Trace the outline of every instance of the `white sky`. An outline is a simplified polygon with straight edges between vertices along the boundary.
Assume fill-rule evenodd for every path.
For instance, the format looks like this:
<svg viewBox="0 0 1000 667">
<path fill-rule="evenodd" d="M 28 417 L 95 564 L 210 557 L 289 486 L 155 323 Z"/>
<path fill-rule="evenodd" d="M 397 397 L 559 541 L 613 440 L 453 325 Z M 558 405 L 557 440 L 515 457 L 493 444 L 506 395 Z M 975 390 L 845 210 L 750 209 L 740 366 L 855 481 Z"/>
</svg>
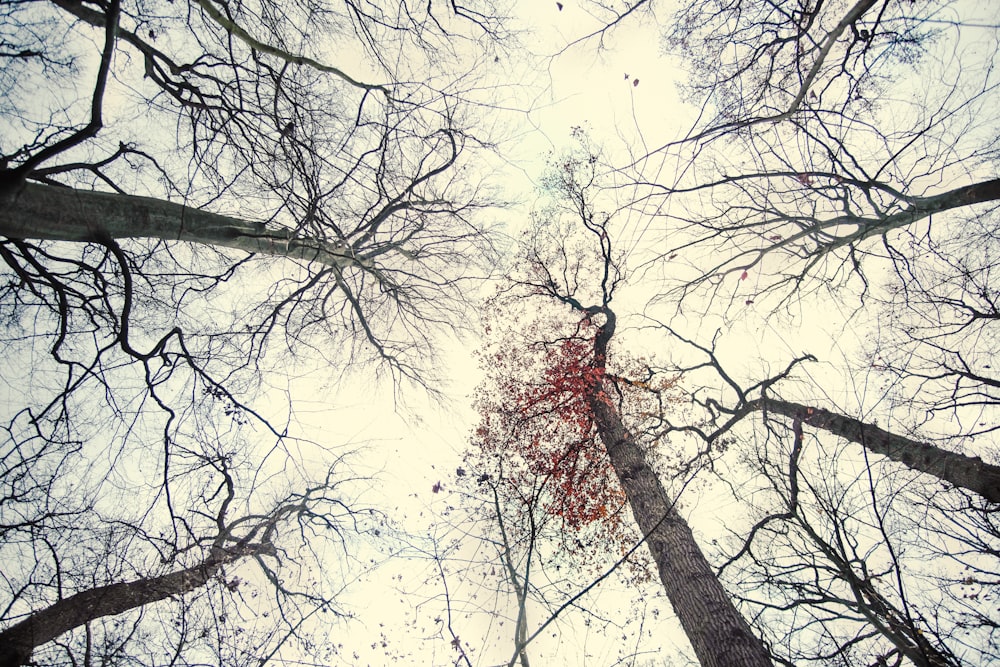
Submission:
<svg viewBox="0 0 1000 667">
<path fill-rule="evenodd" d="M 696 110 L 680 103 L 674 86 L 683 76 L 680 63 L 662 58 L 655 22 L 638 18 L 628 19 L 606 37 L 600 50 L 593 39 L 565 49 L 538 72 L 517 75 L 524 86 L 510 92 L 520 106 L 531 106 L 530 114 L 497 114 L 496 126 L 505 128 L 512 140 L 500 147 L 510 170 L 504 194 L 522 205 L 496 214 L 512 229 L 525 220 L 537 197 L 531 189 L 542 170 L 546 153 L 570 147 L 570 129 L 581 125 L 614 162 L 631 152 L 640 155 L 683 134 L 694 121 Z M 402 525 L 417 534 L 426 531 L 441 542 L 451 535 L 439 517 L 449 505 L 460 502 L 449 487 L 476 417 L 469 407 L 469 394 L 479 374 L 467 350 L 456 344 L 445 357 L 451 382 L 445 390 L 449 403 L 429 404 L 410 394 L 402 411 L 390 389 L 370 391 L 347 403 L 337 400 L 337 413 L 346 417 L 323 424 L 327 441 L 368 443 L 368 466 L 384 465 L 376 492 Z M 784 321 L 757 316 L 750 308 L 741 318 L 695 317 L 679 322 L 704 342 L 718 326 L 727 330 L 720 357 L 738 376 L 759 378 L 783 368 L 791 358 L 810 351 L 821 359 L 801 372 L 813 386 L 850 411 L 867 409 L 872 398 L 858 385 L 836 381 L 859 352 L 862 341 L 844 335 L 850 312 L 828 303 L 822 310 L 801 311 L 793 329 Z M 611 622 L 582 625 L 580 614 L 547 630 L 527 651 L 535 664 L 560 665 L 668 664 L 670 658 L 685 665 L 689 651 L 655 582 L 640 591 L 625 587 L 612 577 L 581 603 Z M 450 664 L 455 656 L 435 619 L 441 615 L 441 582 L 433 562 L 417 559 L 391 562 L 348 594 L 369 634 L 350 642 L 364 663 L 383 664 L 386 650 L 408 664 Z M 473 665 L 503 663 L 511 657 L 513 629 L 511 621 L 501 626 L 489 612 L 488 592 L 477 591 L 483 584 L 475 569 L 464 577 L 453 569 L 447 581 L 457 612 L 465 599 L 479 613 L 455 615 L 453 628 L 474 651 Z M 554 54 L 560 46 L 592 31 L 599 24 L 569 0 L 559 12 L 555 2 L 520 2 L 513 12 L 534 29 L 529 43 L 540 54 Z M 696 531 L 720 536 L 723 521 L 731 521 L 736 500 L 721 496 L 710 486 L 697 486 L 684 494 L 683 505 Z M 638 291 L 615 302 L 620 317 L 641 312 L 649 294 Z M 636 353 L 659 353 L 660 340 L 645 341 L 641 336 L 625 334 Z M 542 611 L 536 607 L 529 612 L 529 633 L 542 618 Z M 509 600 L 500 600 L 501 610 L 513 617 Z M 438 481 L 446 485 L 440 494 L 431 491 Z M 499 77 L 512 75 L 501 61 Z M 380 644 L 383 633 L 389 637 L 387 649 Z"/>
<path fill-rule="evenodd" d="M 387 554 L 359 552 L 359 581 L 339 599 L 343 609 L 357 615 L 350 624 L 333 624 L 331 634 L 343 647 L 344 664 L 387 664 L 387 651 L 403 664 L 432 665 L 453 664 L 455 653 L 435 619 L 443 615 L 442 584 L 434 562 L 414 549 L 432 550 L 434 537 L 444 549 L 456 534 L 444 512 L 461 501 L 451 484 L 476 419 L 468 400 L 479 375 L 469 342 L 448 340 L 442 353 L 445 401 L 431 401 L 414 389 L 402 395 L 386 381 L 379 385 L 361 377 L 330 379 L 324 369 L 284 384 L 284 377 L 271 383 L 292 398 L 293 410 L 305 436 L 333 450 L 359 450 L 350 458 L 353 472 L 374 478 L 364 500 L 384 510 L 409 536 L 408 558 L 383 558 Z M 496 111 L 492 124 L 501 132 L 505 194 L 516 206 L 494 213 L 511 231 L 524 222 L 535 202 L 534 182 L 541 174 L 547 152 L 571 146 L 570 129 L 582 125 L 614 161 L 631 151 L 639 155 L 680 135 L 692 125 L 696 110 L 680 104 L 674 86 L 683 76 L 681 64 L 661 57 L 657 26 L 640 16 L 627 19 L 604 39 L 604 49 L 596 49 L 594 40 L 571 46 L 549 61 L 543 58 L 600 25 L 572 0 L 535 2 L 520 0 L 510 12 L 533 30 L 528 42 L 542 66 L 533 72 L 514 72 L 519 60 L 495 62 L 497 82 L 515 75 L 522 85 L 509 91 L 512 105 L 531 109 L 526 113 Z M 684 665 L 684 643 L 656 581 L 637 592 L 612 577 L 580 601 L 596 615 L 584 626 L 582 614 L 571 615 L 572 622 L 553 624 L 527 651 L 535 665 L 665 664 L 670 657 Z M 824 361 L 805 370 L 820 388 L 827 374 L 836 376 L 858 350 L 849 343 L 834 344 L 842 335 L 846 314 L 827 310 L 800 318 L 794 331 L 749 312 L 742 319 L 692 318 L 686 324 L 703 338 L 724 324 L 730 344 L 720 353 L 727 365 L 749 375 L 772 372 L 806 350 Z M 455 616 L 452 627 L 472 649 L 476 667 L 511 658 L 513 627 L 490 613 L 489 586 L 477 569 L 463 575 L 451 561 L 448 582 L 456 613 L 463 605 L 478 612 Z M 696 530 L 719 531 L 715 516 L 730 513 L 710 487 L 701 487 L 684 496 L 684 510 L 691 513 Z M 619 316 L 642 312 L 648 294 L 638 289 L 617 304 Z M 637 353 L 659 353 L 659 342 L 626 332 Z M 861 407 L 864 396 L 834 395 L 842 405 Z M 544 617 L 537 606 L 529 611 L 529 633 Z M 499 613 L 513 616 L 509 599 L 501 599 Z M 478 545 L 470 541 L 453 555 L 473 553 Z M 381 565 L 366 572 L 362 566 L 369 555 Z M 431 487 L 443 481 L 443 491 L 435 494 Z"/>
<path fill-rule="evenodd" d="M 535 88 L 513 90 L 520 104 L 533 106 L 531 113 L 502 115 L 497 122 L 514 138 L 501 148 L 510 170 L 508 195 L 522 206 L 496 213 L 511 229 L 522 223 L 535 203 L 534 180 L 540 177 L 548 151 L 569 149 L 571 128 L 582 125 L 611 159 L 622 160 L 627 150 L 638 154 L 680 136 L 693 122 L 696 110 L 679 103 L 675 86 L 682 75 L 680 64 L 661 57 L 658 32 L 653 22 L 634 18 L 624 22 L 604 39 L 604 49 L 597 50 L 594 39 L 568 48 L 536 74 Z M 428 534 L 443 542 L 450 534 L 439 517 L 448 505 L 460 502 L 450 485 L 476 419 L 468 400 L 479 374 L 467 348 L 451 343 L 444 357 L 450 382 L 445 389 L 446 403 L 428 403 L 416 394 L 405 395 L 401 406 L 392 387 L 369 387 L 336 392 L 332 412 L 326 399 L 314 403 L 324 442 L 364 444 L 362 464 L 378 472 L 372 499 L 415 535 Z M 640 590 L 628 588 L 612 577 L 580 602 L 610 622 L 582 625 L 583 615 L 567 615 L 568 621 L 552 625 L 527 651 L 535 664 L 562 665 L 666 664 L 671 658 L 684 665 L 690 652 L 656 581 Z M 346 609 L 354 610 L 367 634 L 352 628 L 344 655 L 357 651 L 361 664 L 384 664 L 387 652 L 406 664 L 451 664 L 455 657 L 448 635 L 433 620 L 443 614 L 440 598 L 444 591 L 433 562 L 418 558 L 389 561 L 343 597 Z M 793 335 L 751 313 L 744 319 L 690 318 L 691 333 L 708 338 L 716 327 L 726 326 L 728 344 L 720 353 L 730 367 L 753 377 L 784 366 L 790 358 L 808 350 L 839 366 L 854 350 L 829 349 L 829 340 L 840 333 L 845 317 L 828 312 L 822 317 L 806 318 Z M 475 570 L 463 576 L 452 562 L 448 582 L 456 612 L 466 604 L 478 613 L 456 614 L 453 628 L 473 650 L 473 665 L 505 664 L 512 654 L 512 622 L 501 624 L 488 611 L 493 604 Z M 541 54 L 552 53 L 572 38 L 592 31 L 598 24 L 570 1 L 560 13 L 553 2 L 522 2 L 513 12 L 536 30 L 530 42 Z M 719 534 L 719 516 L 731 518 L 734 500 L 721 498 L 710 487 L 698 486 L 685 493 L 682 504 L 696 528 Z M 650 294 L 638 289 L 618 302 L 619 317 L 639 313 Z M 645 350 L 643 338 L 632 336 L 637 353 L 659 353 L 660 339 L 651 340 Z M 537 607 L 529 612 L 529 633 L 545 616 Z M 296 411 L 303 420 L 311 405 L 297 398 Z M 501 611 L 513 617 L 509 599 L 500 599 Z M 814 377 L 823 377 L 823 365 L 809 368 Z M 439 495 L 431 490 L 438 481 L 446 485 Z"/>
<path fill-rule="evenodd" d="M 528 115 L 513 112 L 498 119 L 512 140 L 500 147 L 510 172 L 504 196 L 521 202 L 520 208 L 495 212 L 511 229 L 522 223 L 537 197 L 533 181 L 541 175 L 548 152 L 571 148 L 570 129 L 583 126 L 611 151 L 636 140 L 636 127 L 642 127 L 651 145 L 676 136 L 691 119 L 691 111 L 681 107 L 674 96 L 678 67 L 661 58 L 658 32 L 650 23 L 630 20 L 605 39 L 606 50 L 596 51 L 593 40 L 571 47 L 535 74 L 534 90 L 513 90 L 519 104 L 534 107 Z M 371 499 L 416 535 L 429 533 L 443 542 L 449 533 L 439 516 L 449 504 L 460 502 L 450 487 L 476 419 L 469 402 L 479 375 L 471 350 L 450 342 L 443 357 L 449 379 L 443 403 L 429 402 L 410 392 L 400 402 L 392 387 L 368 387 L 336 392 L 332 411 L 326 399 L 310 404 L 297 399 L 294 406 L 301 420 L 311 410 L 321 422 L 322 442 L 363 444 L 362 467 L 381 468 Z M 354 622 L 344 656 L 357 650 L 361 664 L 385 664 L 387 651 L 400 657 L 403 664 L 451 665 L 456 655 L 435 619 L 442 615 L 442 586 L 433 562 L 418 559 L 390 561 L 343 597 L 345 608 L 354 611 L 368 633 L 357 633 Z M 669 607 L 656 582 L 641 591 L 628 589 L 612 577 L 580 602 L 610 621 L 603 624 L 593 618 L 585 626 L 579 614 L 549 627 L 527 650 L 535 665 L 613 665 L 634 652 L 639 666 L 678 652 L 671 642 L 687 643 L 671 621 Z M 539 55 L 552 54 L 572 37 L 592 31 L 598 23 L 570 1 L 560 13 L 554 3 L 521 2 L 513 12 L 535 31 L 529 42 Z M 472 648 L 473 665 L 506 664 L 513 648 L 513 623 L 500 624 L 487 610 L 468 615 L 456 614 L 452 627 Z M 484 584 L 474 569 L 469 580 L 451 564 L 448 585 L 457 607 L 490 609 L 496 602 L 473 590 Z M 529 633 L 545 618 L 541 609 L 529 611 Z M 500 599 L 501 611 L 513 615 L 509 599 Z M 439 495 L 431 490 L 438 481 L 446 485 Z M 387 648 L 382 648 L 383 634 L 389 637 Z M 295 391 L 294 396 L 310 395 L 309 391 Z"/>
</svg>

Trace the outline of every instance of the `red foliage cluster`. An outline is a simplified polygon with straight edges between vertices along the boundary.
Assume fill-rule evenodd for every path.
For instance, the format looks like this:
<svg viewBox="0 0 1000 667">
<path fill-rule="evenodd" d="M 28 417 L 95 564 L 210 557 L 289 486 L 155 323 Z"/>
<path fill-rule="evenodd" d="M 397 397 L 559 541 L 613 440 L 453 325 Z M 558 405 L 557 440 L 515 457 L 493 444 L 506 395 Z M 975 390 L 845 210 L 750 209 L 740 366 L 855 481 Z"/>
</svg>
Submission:
<svg viewBox="0 0 1000 667">
<path fill-rule="evenodd" d="M 576 530 L 608 517 L 624 504 L 625 499 L 597 434 L 589 404 L 589 397 L 600 385 L 604 371 L 592 365 L 594 326 L 584 323 L 575 335 L 550 342 L 531 345 L 518 353 L 506 348 L 491 357 L 492 390 L 488 395 L 482 392 L 477 402 L 482 418 L 476 433 L 477 443 L 485 453 L 519 459 L 528 473 L 545 479 L 549 488 L 545 510 L 562 518 L 567 527 Z"/>
</svg>

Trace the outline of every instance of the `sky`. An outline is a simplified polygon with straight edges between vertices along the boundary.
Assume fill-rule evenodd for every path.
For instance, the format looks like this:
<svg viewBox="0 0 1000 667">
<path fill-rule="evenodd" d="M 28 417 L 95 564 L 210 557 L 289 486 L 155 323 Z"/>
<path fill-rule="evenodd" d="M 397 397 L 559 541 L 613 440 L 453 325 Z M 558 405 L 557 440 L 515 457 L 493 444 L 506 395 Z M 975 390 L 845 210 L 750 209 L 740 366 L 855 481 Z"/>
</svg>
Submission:
<svg viewBox="0 0 1000 667">
<path fill-rule="evenodd" d="M 444 400 L 428 400 L 417 391 L 400 394 L 395 387 L 358 381 L 358 386 L 338 387 L 332 401 L 310 389 L 291 390 L 292 396 L 322 396 L 315 402 L 296 400 L 295 409 L 304 425 L 317 423 L 317 439 L 349 448 L 359 447 L 359 469 L 372 471 L 376 480 L 366 498 L 389 512 L 406 535 L 394 557 L 384 561 L 343 594 L 344 608 L 358 612 L 343 649 L 346 662 L 377 665 L 392 659 L 404 664 L 448 665 L 457 657 L 442 622 L 445 584 L 453 604 L 453 628 L 463 640 L 476 667 L 504 663 L 511 658 L 514 609 L 511 595 L 497 597 L 477 567 L 462 573 L 463 558 L 478 562 L 493 552 L 472 536 L 453 543 L 464 530 L 460 519 L 461 492 L 453 483 L 477 418 L 470 405 L 470 395 L 481 376 L 470 340 L 448 340 L 443 344 Z M 577 42 L 600 24 L 576 4 L 520 2 L 513 13 L 533 28 L 530 44 L 544 67 L 516 79 L 532 84 L 510 92 L 518 110 L 497 114 L 496 128 L 510 139 L 500 143 L 509 207 L 495 212 L 499 222 L 513 235 L 542 200 L 537 187 L 550 155 L 572 148 L 572 128 L 583 127 L 614 163 L 681 136 L 693 124 L 697 110 L 681 103 L 676 86 L 683 76 L 682 63 L 663 57 L 658 30 L 652 20 L 628 19 L 605 37 L 602 48 L 595 48 L 596 37 Z M 657 582 L 634 587 L 613 575 L 579 601 L 590 613 L 569 612 L 532 642 L 527 653 L 539 665 L 689 665 L 691 653 Z M 805 371 L 822 387 L 825 372 L 835 374 L 857 350 L 834 346 L 849 314 L 826 310 L 821 317 L 805 317 L 793 335 L 778 322 L 748 314 L 742 319 L 695 316 L 678 320 L 703 340 L 722 326 L 731 342 L 720 350 L 721 359 L 740 376 L 760 376 L 809 349 L 825 361 Z M 721 537 L 724 532 L 722 517 L 731 517 L 737 501 L 705 481 L 686 490 L 681 503 L 697 532 Z M 653 292 L 636 283 L 615 302 L 620 317 L 642 313 Z M 662 339 L 628 332 L 630 349 L 661 355 Z M 532 631 L 549 613 L 535 605 L 528 613 Z M 445 578 L 431 555 L 437 548 L 444 555 Z"/>
<path fill-rule="evenodd" d="M 474 569 L 460 573 L 461 558 L 482 558 L 484 545 L 466 537 L 445 562 L 446 576 L 427 555 L 434 543 L 446 545 L 462 531 L 453 507 L 461 505 L 461 491 L 452 483 L 476 419 L 468 400 L 479 374 L 467 342 L 448 343 L 444 361 L 450 383 L 443 388 L 446 401 L 427 403 L 410 394 L 400 405 L 396 394 L 379 388 L 345 407 L 351 418 L 336 421 L 337 441 L 365 443 L 366 455 L 386 464 L 378 476 L 385 504 L 414 536 L 424 531 L 431 541 L 410 545 L 403 560 L 388 562 L 346 597 L 358 600 L 359 619 L 370 634 L 358 650 L 359 660 L 378 665 L 387 653 L 411 664 L 446 664 L 456 657 L 440 620 L 445 583 L 452 601 L 454 629 L 470 649 L 474 666 L 503 664 L 511 658 L 513 609 L 510 596 L 498 602 Z M 641 18 L 625 21 L 603 38 L 602 48 L 596 48 L 597 37 L 577 42 L 600 24 L 574 2 L 521 3 L 512 12 L 532 27 L 531 44 L 544 67 L 514 78 L 531 84 L 511 92 L 516 106 L 529 112 L 498 114 L 496 125 L 512 138 L 501 146 L 511 207 L 496 214 L 512 234 L 540 202 L 537 187 L 548 156 L 572 146 L 571 131 L 580 126 L 599 143 L 609 161 L 617 164 L 681 136 L 695 121 L 697 110 L 681 102 L 676 86 L 684 78 L 683 63 L 664 57 L 655 23 Z M 674 322 L 704 342 L 720 327 L 726 331 L 719 358 L 738 377 L 764 377 L 807 351 L 820 359 L 801 370 L 804 379 L 847 412 L 866 413 L 879 393 L 866 390 L 863 378 L 854 384 L 839 382 L 846 369 L 856 362 L 866 343 L 849 333 L 860 322 L 852 307 L 829 301 L 820 309 L 811 307 L 783 319 L 746 309 L 737 318 L 695 313 Z M 536 663 L 551 665 L 688 665 L 691 653 L 657 584 L 633 587 L 613 576 L 580 600 L 591 613 L 568 613 L 530 645 L 528 653 Z M 707 480 L 686 489 L 681 504 L 697 534 L 707 541 L 721 539 L 732 525 L 737 501 Z M 633 284 L 615 304 L 619 315 L 652 312 L 646 304 L 653 293 Z M 626 333 L 631 350 L 660 355 L 661 338 L 646 338 L 637 330 Z M 864 461 L 845 458 L 841 460 L 849 475 L 863 469 Z M 536 606 L 529 611 L 529 624 L 537 624 L 546 613 Z M 637 231 L 643 223 L 636 219 L 625 223 Z M 501 61 L 502 76 L 512 75 Z M 667 163 L 660 169 L 685 168 Z M 380 601 L 364 607 L 365 598 Z"/>
<path fill-rule="evenodd" d="M 343 568 L 350 584 L 337 599 L 340 610 L 353 618 L 329 624 L 329 637 L 341 664 L 453 664 L 457 655 L 450 632 L 457 634 L 475 667 L 505 663 L 511 658 L 515 606 L 496 571 L 496 548 L 479 538 L 483 527 L 475 523 L 475 507 L 456 478 L 477 420 L 470 397 L 482 375 L 475 353 L 476 338 L 441 335 L 438 395 L 372 378 L 368 370 L 331 376 L 330 369 L 305 363 L 292 378 L 271 374 L 265 379 L 278 414 L 291 396 L 292 424 L 304 440 L 298 458 L 305 467 L 331 453 L 343 453 L 359 503 L 378 508 L 387 517 L 381 537 L 326 554 L 332 569 Z M 479 93 L 483 118 L 498 143 L 491 167 L 505 205 L 484 213 L 513 237 L 544 202 L 539 187 L 549 157 L 573 147 L 573 128 L 583 128 L 601 148 L 607 161 L 619 164 L 682 135 L 695 121 L 697 110 L 681 102 L 676 86 L 684 77 L 683 63 L 663 56 L 656 22 L 637 14 L 602 37 L 585 37 L 602 24 L 578 3 L 517 0 L 510 10 L 527 32 L 521 36 L 533 59 L 516 50 L 479 63 L 488 86 Z M 690 665 L 690 652 L 657 582 L 634 584 L 613 573 L 529 644 L 528 653 L 535 665 Z M 850 335 L 852 310 L 828 303 L 785 318 L 771 317 L 747 307 L 734 317 L 695 312 L 674 321 L 691 335 L 706 341 L 718 327 L 726 331 L 720 358 L 739 378 L 769 375 L 803 352 L 814 352 L 821 360 L 801 370 L 804 377 L 836 404 L 864 412 L 872 399 L 862 389 L 835 381 L 860 355 L 863 342 Z M 700 537 L 719 539 L 732 524 L 737 501 L 706 479 L 685 490 L 681 506 Z M 652 356 L 683 355 L 678 349 L 663 350 L 662 338 L 644 333 L 640 314 L 666 312 L 648 304 L 657 287 L 635 280 L 615 302 L 629 350 Z M 589 580 L 586 575 L 539 583 L 554 607 L 581 589 Z M 533 602 L 528 611 L 529 633 L 545 620 L 549 611 Z M 621 226 L 640 236 L 646 221 L 626 216 Z M 17 392 L 18 380 L 8 376 L 5 399 Z M 637 241 L 633 259 L 642 259 L 644 249 Z M 661 173 L 686 166 L 667 162 Z M 465 67 L 476 59 L 471 46 Z M 749 287 L 735 280 L 733 290 Z M 337 55 L 349 64 L 351 53 Z"/>
<path fill-rule="evenodd" d="M 318 420 L 322 441 L 362 447 L 361 466 L 378 470 L 370 497 L 375 505 L 392 508 L 392 515 L 411 535 L 402 560 L 390 559 L 344 594 L 344 608 L 358 611 L 344 650 L 348 662 L 377 665 L 398 657 L 401 664 L 450 665 L 456 656 L 448 635 L 434 619 L 442 617 L 442 575 L 427 554 L 436 542 L 449 553 L 447 582 L 455 609 L 454 628 L 471 650 L 473 665 L 507 664 L 512 651 L 512 598 L 490 600 L 492 582 L 483 582 L 478 570 L 463 574 L 459 568 L 462 557 L 483 559 L 484 545 L 466 537 L 459 548 L 450 543 L 462 529 L 441 514 L 462 502 L 459 491 L 453 488 L 454 472 L 460 466 L 477 418 L 470 405 L 471 394 L 481 375 L 470 340 L 446 340 L 442 361 L 447 377 L 442 400 L 428 401 L 417 391 L 400 396 L 394 387 L 361 383 L 357 391 L 339 389 L 332 409 L 324 398 L 311 405 L 297 400 L 296 411 L 305 423 L 307 412 Z M 571 130 L 579 126 L 595 137 L 613 137 L 605 148 L 623 154 L 626 146 L 645 140 L 649 145 L 681 133 L 694 112 L 679 105 L 675 87 L 679 68 L 662 57 L 656 27 L 642 21 L 628 21 L 604 39 L 605 49 L 595 49 L 593 39 L 563 48 L 567 43 L 594 30 L 600 24 L 576 4 L 520 2 L 512 12 L 533 29 L 530 43 L 544 69 L 533 72 L 532 89 L 513 91 L 517 106 L 531 111 L 501 114 L 497 126 L 510 140 L 500 146 L 514 207 L 494 213 L 511 234 L 526 219 L 540 198 L 536 189 L 550 155 L 572 148 Z M 613 577 L 580 600 L 595 616 L 568 612 L 530 644 L 528 654 L 538 665 L 661 665 L 687 643 L 671 618 L 670 608 L 657 584 L 644 586 L 641 592 Z M 537 606 L 528 612 L 531 631 L 549 615 Z M 307 396 L 314 392 L 299 390 L 292 395 Z M 432 490 L 438 482 L 444 486 L 439 494 Z"/>
</svg>

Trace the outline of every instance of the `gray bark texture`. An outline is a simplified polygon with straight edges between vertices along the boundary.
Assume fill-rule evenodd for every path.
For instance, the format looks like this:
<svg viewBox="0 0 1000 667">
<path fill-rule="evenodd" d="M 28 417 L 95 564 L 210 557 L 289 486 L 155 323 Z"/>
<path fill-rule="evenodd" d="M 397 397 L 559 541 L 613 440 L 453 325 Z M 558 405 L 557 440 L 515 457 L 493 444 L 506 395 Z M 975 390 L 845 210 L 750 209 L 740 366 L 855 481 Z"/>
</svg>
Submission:
<svg viewBox="0 0 1000 667">
<path fill-rule="evenodd" d="M 686 521 L 676 510 L 661 481 L 647 461 L 639 444 L 624 426 L 619 413 L 598 381 L 589 399 L 599 434 L 607 450 L 612 464 L 655 562 L 667 595 L 703 667 L 769 667 L 773 665 L 769 652 L 734 605 L 698 546 Z M 595 339 L 595 366 L 604 369 L 607 344 L 615 329 L 615 315 L 607 307 L 600 311 L 608 318 Z"/>
<path fill-rule="evenodd" d="M 63 634 L 100 618 L 119 614 L 151 604 L 170 597 L 178 596 L 204 586 L 219 570 L 221 566 L 246 556 L 269 551 L 265 545 L 248 545 L 239 548 L 220 550 L 216 554 L 191 567 L 164 575 L 108 585 L 86 590 L 58 601 L 46 608 L 31 614 L 24 620 L 0 632 L 0 667 L 19 667 L 31 664 L 31 656 L 35 648 L 53 640 Z"/>
<path fill-rule="evenodd" d="M 871 452 L 887 457 L 914 470 L 928 474 L 953 485 L 975 492 L 991 502 L 1000 503 L 1000 467 L 983 461 L 979 458 L 963 455 L 892 433 L 874 425 L 820 408 L 815 408 L 787 401 L 765 397 L 747 403 L 746 411 L 759 410 L 801 420 L 805 424 L 821 429 L 863 446 Z"/>
<path fill-rule="evenodd" d="M 100 240 L 107 237 L 114 239 L 141 238 L 183 241 L 239 250 L 256 254 L 273 255 L 319 263 L 338 269 L 352 266 L 371 267 L 371 259 L 355 255 L 352 249 L 332 241 L 298 236 L 291 230 L 269 227 L 263 223 L 226 216 L 159 199 L 94 191 L 55 187 L 29 183 L 9 202 L 0 204 L 0 235 L 10 238 L 80 242 Z"/>
</svg>

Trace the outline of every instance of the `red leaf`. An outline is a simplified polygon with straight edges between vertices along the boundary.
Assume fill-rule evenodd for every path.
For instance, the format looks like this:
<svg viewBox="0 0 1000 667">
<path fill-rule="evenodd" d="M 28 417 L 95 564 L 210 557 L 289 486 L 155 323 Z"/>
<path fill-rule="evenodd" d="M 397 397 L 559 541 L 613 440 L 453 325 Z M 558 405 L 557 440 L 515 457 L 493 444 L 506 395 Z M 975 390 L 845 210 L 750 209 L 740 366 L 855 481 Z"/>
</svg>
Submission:
<svg viewBox="0 0 1000 667">
<path fill-rule="evenodd" d="M 741 276 L 740 280 L 741 280 L 745 281 L 748 277 L 748 272 L 746 271 L 744 271 Z"/>
</svg>

